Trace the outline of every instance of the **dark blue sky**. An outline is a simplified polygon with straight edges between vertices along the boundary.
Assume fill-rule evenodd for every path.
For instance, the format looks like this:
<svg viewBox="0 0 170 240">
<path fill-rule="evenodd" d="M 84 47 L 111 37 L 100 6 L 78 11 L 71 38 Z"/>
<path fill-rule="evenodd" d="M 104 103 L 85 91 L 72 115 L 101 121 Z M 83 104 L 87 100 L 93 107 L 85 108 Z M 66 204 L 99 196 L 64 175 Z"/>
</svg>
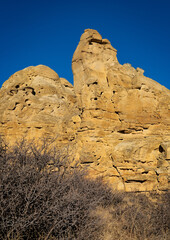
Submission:
<svg viewBox="0 0 170 240">
<path fill-rule="evenodd" d="M 145 75 L 157 81 L 168 88 L 170 88 L 170 14 L 170 0 L 164 0 L 102 0 L 94 1 L 92 0 L 80 1 L 69 0 L 65 1 L 59 0 L 0 0 L 0 28 L 1 32 L 0 37 L 0 85 L 14 73 L 19 70 L 32 65 L 44 64 L 52 68 L 58 73 L 60 77 L 64 77 L 71 82 L 73 81 L 71 66 L 72 56 L 79 41 L 81 35 L 86 28 L 96 29 L 104 38 L 109 39 L 114 47 L 118 50 L 118 59 L 121 64 L 127 63 L 131 63 L 133 67 L 142 67 L 145 71 Z"/>
</svg>

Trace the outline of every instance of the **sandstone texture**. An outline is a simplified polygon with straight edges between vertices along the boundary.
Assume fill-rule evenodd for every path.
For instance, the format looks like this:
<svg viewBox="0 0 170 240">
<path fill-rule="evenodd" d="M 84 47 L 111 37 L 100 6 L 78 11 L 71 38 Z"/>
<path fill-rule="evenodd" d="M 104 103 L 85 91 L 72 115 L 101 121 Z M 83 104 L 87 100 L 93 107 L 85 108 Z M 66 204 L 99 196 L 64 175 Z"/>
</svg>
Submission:
<svg viewBox="0 0 170 240">
<path fill-rule="evenodd" d="M 76 96 L 72 85 L 68 81 L 63 78 L 59 78 L 58 74 L 48 67 L 47 66 L 39 65 L 40 66 L 26 68 L 12 75 L 3 85 L 0 91 L 0 123 L 1 135 L 6 137 L 7 141 L 14 143 L 19 138 L 26 137 L 30 139 L 42 137 L 58 137 L 62 134 L 63 136 L 71 117 L 78 113 L 77 109 Z"/>
<path fill-rule="evenodd" d="M 73 56 L 72 67 L 74 78 L 74 87 L 65 79 L 59 77 L 53 70 L 48 67 L 41 65 L 34 67 L 29 67 L 18 72 L 11 76 L 3 85 L 0 91 L 0 134 L 5 137 L 8 142 L 13 144 L 18 139 L 25 136 L 29 139 L 44 137 L 54 138 L 56 146 L 66 147 L 68 152 L 68 156 L 76 162 L 77 161 L 84 167 L 88 167 L 89 173 L 91 177 L 101 176 L 115 189 L 129 191 L 146 191 L 157 190 L 161 191 L 169 189 L 170 159 L 170 91 L 153 80 L 144 76 L 144 71 L 139 68 L 135 69 L 129 64 L 120 65 L 117 59 L 117 51 L 111 45 L 107 39 L 102 39 L 101 35 L 96 31 L 88 28 L 83 34 Z"/>
</svg>

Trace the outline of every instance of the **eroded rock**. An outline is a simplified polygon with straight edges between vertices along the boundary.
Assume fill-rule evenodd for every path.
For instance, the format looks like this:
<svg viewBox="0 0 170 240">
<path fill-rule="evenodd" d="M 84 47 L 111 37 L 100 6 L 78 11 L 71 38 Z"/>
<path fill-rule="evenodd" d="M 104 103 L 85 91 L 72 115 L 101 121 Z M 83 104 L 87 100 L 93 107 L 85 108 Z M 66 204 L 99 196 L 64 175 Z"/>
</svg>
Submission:
<svg viewBox="0 0 170 240">
<path fill-rule="evenodd" d="M 5 135 L 9 142 L 14 142 L 16 138 L 26 135 L 29 138 L 36 138 L 44 136 L 54 137 L 58 146 L 68 145 L 68 155 L 83 166 L 88 166 L 91 177 L 101 176 L 115 189 L 130 191 L 140 191 L 165 190 L 169 188 L 170 135 L 170 91 L 151 79 L 144 76 L 144 71 L 140 68 L 135 69 L 129 64 L 120 65 L 117 59 L 117 52 L 111 45 L 107 39 L 102 39 L 101 35 L 96 31 L 88 28 L 81 37 L 79 44 L 73 56 L 72 67 L 74 78 L 74 87 L 66 80 L 60 77 L 52 70 L 45 66 L 29 67 L 12 75 L 3 85 L 0 91 L 0 125 L 1 135 Z"/>
<path fill-rule="evenodd" d="M 76 103 L 76 96 L 72 85 L 66 79 L 59 78 L 58 74 L 48 67 L 41 65 L 38 66 L 26 68 L 12 75 L 3 85 L 0 92 L 0 113 L 1 131 L 1 135 L 6 136 L 9 141 L 15 141 L 15 138 L 27 135 L 27 138 L 52 137 L 58 137 L 66 131 L 70 120 L 73 115 L 79 112 Z"/>
</svg>

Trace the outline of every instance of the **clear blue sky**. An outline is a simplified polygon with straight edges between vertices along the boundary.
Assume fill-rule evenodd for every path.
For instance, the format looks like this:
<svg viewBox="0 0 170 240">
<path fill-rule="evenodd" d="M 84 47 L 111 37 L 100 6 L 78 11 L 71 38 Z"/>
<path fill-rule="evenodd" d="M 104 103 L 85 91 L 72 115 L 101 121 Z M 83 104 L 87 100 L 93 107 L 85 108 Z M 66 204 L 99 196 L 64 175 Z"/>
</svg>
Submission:
<svg viewBox="0 0 170 240">
<path fill-rule="evenodd" d="M 72 83 L 73 79 L 71 67 L 72 56 L 79 41 L 81 35 L 86 28 L 96 29 L 104 38 L 109 39 L 114 47 L 118 50 L 118 59 L 121 64 L 127 63 L 131 63 L 133 67 L 142 67 L 145 71 L 145 75 L 157 81 L 168 88 L 170 88 L 170 0 L 164 0 L 96 0 L 77 1 L 71 0 L 11 0 L 0 0 L 0 85 L 14 73 L 19 70 L 32 65 L 44 64 L 50 67 L 58 73 L 60 77 L 64 77 Z"/>
</svg>

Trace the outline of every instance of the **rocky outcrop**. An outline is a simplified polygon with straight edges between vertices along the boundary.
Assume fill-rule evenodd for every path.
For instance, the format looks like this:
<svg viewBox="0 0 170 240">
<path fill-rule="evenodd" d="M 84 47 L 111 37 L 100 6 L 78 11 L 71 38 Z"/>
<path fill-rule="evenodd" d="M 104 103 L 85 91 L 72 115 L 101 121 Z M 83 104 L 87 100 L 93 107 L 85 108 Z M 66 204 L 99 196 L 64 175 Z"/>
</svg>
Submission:
<svg viewBox="0 0 170 240">
<path fill-rule="evenodd" d="M 78 110 L 76 102 L 77 102 L 73 87 L 68 81 L 62 78 L 59 78 L 58 74 L 48 67 L 41 65 L 38 66 L 26 68 L 12 75 L 3 85 L 0 92 L 0 111 L 1 135 L 5 136 L 9 142 L 15 142 L 16 138 L 26 136 L 30 139 L 44 137 L 57 137 L 67 131 L 67 127 L 68 123 L 72 117 Z M 67 139 L 69 137 L 67 133 L 66 134 Z"/>
<path fill-rule="evenodd" d="M 68 146 L 68 155 L 83 166 L 88 166 L 89 173 L 92 177 L 103 176 L 104 180 L 110 183 L 114 189 L 130 191 L 139 191 L 164 190 L 168 189 L 168 181 L 170 154 L 170 91 L 153 80 L 143 76 L 144 71 L 139 68 L 135 69 L 129 64 L 120 65 L 117 59 L 117 51 L 113 48 L 108 40 L 102 38 L 100 34 L 95 30 L 87 29 L 82 36 L 73 57 L 72 66 L 74 78 L 74 87 L 66 80 L 61 78 L 52 70 L 45 66 L 29 67 L 12 75 L 3 85 L 0 91 L 0 131 L 8 140 L 13 143 L 15 139 L 24 135 L 28 138 L 36 138 L 44 136 L 56 138 L 55 143 L 60 146 Z"/>
</svg>

